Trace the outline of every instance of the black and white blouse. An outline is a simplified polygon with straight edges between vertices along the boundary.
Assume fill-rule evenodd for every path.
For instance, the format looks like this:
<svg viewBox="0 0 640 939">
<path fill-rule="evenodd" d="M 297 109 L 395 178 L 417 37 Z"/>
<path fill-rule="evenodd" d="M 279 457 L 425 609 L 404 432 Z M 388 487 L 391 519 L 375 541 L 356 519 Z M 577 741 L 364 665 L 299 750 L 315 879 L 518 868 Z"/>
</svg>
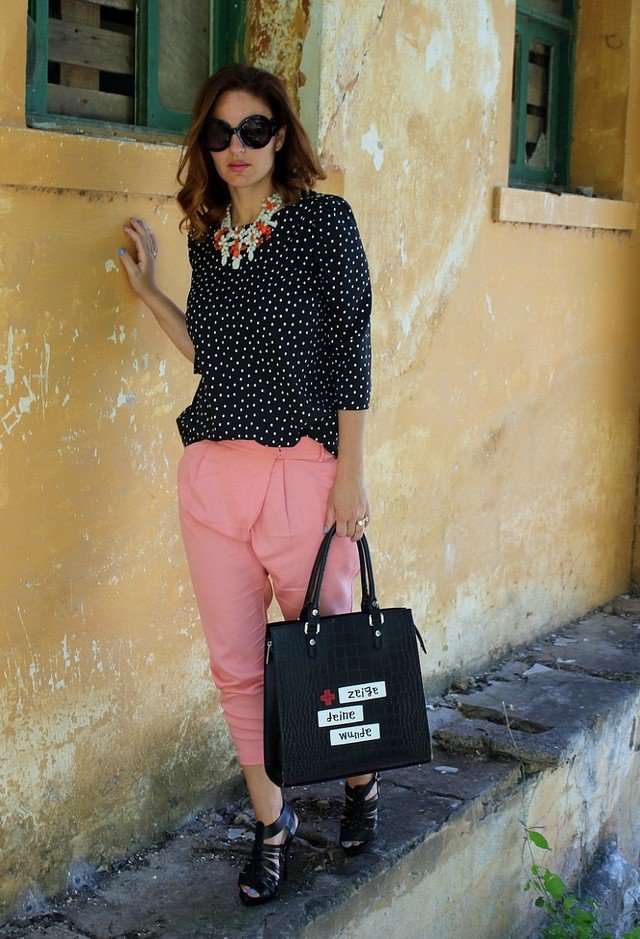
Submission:
<svg viewBox="0 0 640 939">
<path fill-rule="evenodd" d="M 199 440 L 252 439 L 269 446 L 293 446 L 305 435 L 320 442 L 336 456 L 338 452 L 337 410 L 366 410 L 370 397 L 370 331 L 371 289 L 367 262 L 353 213 L 344 198 L 308 191 L 294 205 L 281 208 L 273 217 L 277 223 L 268 239 L 257 248 L 251 261 L 244 255 L 239 268 L 221 264 L 221 254 L 213 246 L 214 227 L 200 243 L 188 236 L 188 252 L 193 274 L 186 309 L 186 325 L 195 348 L 194 372 L 202 376 L 192 404 L 176 419 L 184 446 Z"/>
</svg>

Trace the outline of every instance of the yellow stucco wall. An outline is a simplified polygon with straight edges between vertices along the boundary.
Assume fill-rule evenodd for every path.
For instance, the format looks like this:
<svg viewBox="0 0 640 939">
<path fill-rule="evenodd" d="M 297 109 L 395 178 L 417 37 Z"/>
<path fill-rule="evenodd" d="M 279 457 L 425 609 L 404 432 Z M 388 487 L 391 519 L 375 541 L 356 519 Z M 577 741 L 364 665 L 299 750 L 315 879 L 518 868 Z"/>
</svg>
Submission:
<svg viewBox="0 0 640 939">
<path fill-rule="evenodd" d="M 325 154 L 345 169 L 345 190 L 366 233 L 377 299 L 375 397 L 369 436 L 369 473 L 378 519 L 376 542 L 383 564 L 384 594 L 411 602 L 430 646 L 429 672 L 467 670 L 485 659 L 489 650 L 526 641 L 542 629 L 576 615 L 628 585 L 633 527 L 638 397 L 638 239 L 634 234 L 493 222 L 490 208 L 493 186 L 507 185 L 514 3 L 450 4 L 436 1 L 410 4 L 370 2 L 354 24 L 350 5 L 325 3 L 323 101 Z M 618 132 L 629 149 L 640 140 L 637 120 L 632 128 L 621 106 Z M 393 101 L 383 89 L 402 90 Z M 626 198 L 637 198 L 637 188 L 629 187 Z M 630 44 L 629 18 L 623 40 Z"/>
<path fill-rule="evenodd" d="M 576 47 L 578 70 L 575 85 L 575 106 L 574 111 L 572 177 L 575 185 L 595 186 L 596 192 L 617 198 L 622 197 L 625 159 L 627 148 L 626 132 L 628 109 L 628 80 L 631 54 L 630 29 L 631 0 L 613 0 L 606 4 L 590 2 L 581 5 L 579 38 Z"/>
<path fill-rule="evenodd" d="M 640 117 L 640 83 L 636 82 L 630 87 L 627 105 L 627 131 L 629 143 L 625 155 L 623 196 L 640 201 Z M 630 75 L 640 75 L 640 4 L 633 3 L 630 20 L 631 26 L 629 39 L 630 57 Z M 640 584 L 640 517 L 638 511 L 638 491 L 636 497 L 636 524 L 632 570 L 632 581 L 636 586 Z M 640 276 L 637 281 L 633 301 L 634 310 L 640 310 Z M 640 239 L 635 238 L 635 269 L 640 272 Z"/>
<path fill-rule="evenodd" d="M 128 851 L 205 798 L 204 793 L 229 774 L 230 752 L 210 686 L 176 524 L 173 471 L 181 449 L 172 418 L 195 384 L 189 370 L 127 288 L 116 258 L 123 224 L 130 213 L 152 220 L 161 246 L 161 280 L 178 302 L 184 302 L 187 286 L 184 239 L 176 233 L 178 217 L 173 202 L 176 149 L 24 129 L 24 31 L 26 2 L 4 12 L 1 48 L 0 225 L 0 489 L 4 543 L 1 599 L 3 663 L 2 706 L 4 745 L 0 754 L 0 800 L 2 804 L 1 900 L 11 903 L 33 880 L 47 891 L 60 886 L 68 863 L 84 856 L 94 861 Z"/>
<path fill-rule="evenodd" d="M 376 518 L 370 532 L 382 601 L 410 603 L 428 643 L 427 678 L 474 668 L 496 650 L 516 644 L 599 603 L 628 585 L 633 539 L 638 407 L 638 235 L 492 221 L 493 187 L 507 184 L 514 3 L 501 0 L 449 3 L 442 0 L 281 3 L 253 4 L 249 46 L 260 64 L 280 63 L 291 83 L 298 62 L 315 61 L 319 72 L 305 76 L 304 88 L 318 87 L 317 132 L 325 163 L 340 167 L 368 249 L 375 291 L 375 392 L 368 437 L 368 481 Z M 0 597 L 2 615 L 4 748 L 0 755 L 2 868 L 0 902 L 11 905 L 32 882 L 49 891 L 62 885 L 68 863 L 81 857 L 97 863 L 146 841 L 202 803 L 233 770 L 231 751 L 212 684 L 178 534 L 174 492 L 175 465 L 182 450 L 173 419 L 190 399 L 196 380 L 128 287 L 116 260 L 123 222 L 132 214 L 152 220 L 160 244 L 159 283 L 181 305 L 188 289 L 188 263 L 173 199 L 177 147 L 30 130 L 24 127 L 25 0 L 18 0 L 4 15 L 0 46 L 0 492 L 5 549 Z M 617 110 L 616 169 L 606 184 L 630 201 L 639 198 L 638 54 L 639 2 L 620 3 L 616 28 L 624 34 L 633 84 Z M 309 22 L 321 56 L 302 48 Z M 289 35 L 296 53 L 282 59 L 280 37 Z M 626 95 L 616 74 L 616 95 Z"/>
</svg>

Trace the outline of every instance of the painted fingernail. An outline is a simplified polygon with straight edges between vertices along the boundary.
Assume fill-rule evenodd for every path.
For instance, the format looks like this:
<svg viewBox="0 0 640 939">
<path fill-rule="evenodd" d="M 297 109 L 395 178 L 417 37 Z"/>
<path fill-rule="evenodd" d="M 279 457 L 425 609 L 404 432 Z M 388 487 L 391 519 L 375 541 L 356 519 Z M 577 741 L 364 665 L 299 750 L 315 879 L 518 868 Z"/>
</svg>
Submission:
<svg viewBox="0 0 640 939">
<path fill-rule="evenodd" d="M 323 533 L 327 534 L 326 533 L 328 532 L 328 528 L 327 526 L 323 526 Z"/>
<path fill-rule="evenodd" d="M 118 249 L 118 254 L 121 255 L 123 255 L 125 253 L 125 249 L 121 248 Z"/>
</svg>

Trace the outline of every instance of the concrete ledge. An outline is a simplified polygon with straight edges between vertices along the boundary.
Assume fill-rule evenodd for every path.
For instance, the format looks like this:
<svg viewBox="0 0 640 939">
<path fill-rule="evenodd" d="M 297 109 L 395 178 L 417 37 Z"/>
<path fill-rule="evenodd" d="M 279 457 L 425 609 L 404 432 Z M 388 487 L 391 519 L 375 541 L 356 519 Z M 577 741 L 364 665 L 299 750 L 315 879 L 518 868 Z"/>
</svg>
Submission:
<svg viewBox="0 0 640 939">
<path fill-rule="evenodd" d="M 526 878 L 522 819 L 543 831 L 554 850 L 538 860 L 573 882 L 599 847 L 617 837 L 620 854 L 636 866 L 640 844 L 640 815 L 637 811 L 640 773 L 640 602 L 626 599 L 567 627 L 471 683 L 466 693 L 448 693 L 430 705 L 436 748 L 432 765 L 384 773 L 379 839 L 368 854 L 346 860 L 335 843 L 342 791 L 337 783 L 292 790 L 288 796 L 302 820 L 288 880 L 274 904 L 247 910 L 236 899 L 236 878 L 250 850 L 252 820 L 240 802 L 194 817 L 186 828 L 168 833 L 164 842 L 103 872 L 77 870 L 78 891 L 48 901 L 35 892 L 26 897 L 21 913 L 0 929 L 2 939 L 43 936 L 55 939 L 126 937 L 304 937 L 310 939 L 397 936 L 437 939 L 524 939 L 533 933 L 539 912 L 522 888 Z"/>
<path fill-rule="evenodd" d="M 493 219 L 496 221 L 569 227 L 580 227 L 627 231 L 635 230 L 637 223 L 638 205 L 634 203 L 615 200 L 591 198 L 579 195 L 550 193 L 545 191 L 502 187 L 495 187 L 494 196 Z"/>
<path fill-rule="evenodd" d="M 144 196 L 172 198 L 178 190 L 176 173 L 182 147 L 180 143 L 101 135 L 99 127 L 94 134 L 76 134 L 54 129 L 38 129 L 27 127 L 0 126 L 0 186 L 40 189 L 68 190 L 85 193 L 106 193 L 125 197 Z M 320 181 L 316 187 L 319 191 L 342 195 L 344 188 L 344 174 L 339 168 L 327 167 L 327 181 Z"/>
</svg>

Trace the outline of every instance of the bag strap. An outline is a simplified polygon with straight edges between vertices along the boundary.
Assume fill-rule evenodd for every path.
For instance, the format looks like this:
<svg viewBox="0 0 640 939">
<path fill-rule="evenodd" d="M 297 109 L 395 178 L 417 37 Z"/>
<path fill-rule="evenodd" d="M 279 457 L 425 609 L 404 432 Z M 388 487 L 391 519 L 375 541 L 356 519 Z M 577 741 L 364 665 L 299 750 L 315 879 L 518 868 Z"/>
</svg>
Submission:
<svg viewBox="0 0 640 939">
<path fill-rule="evenodd" d="M 361 563 L 360 568 L 362 591 L 362 597 L 361 608 L 363 612 L 372 612 L 379 609 L 379 605 L 376 596 L 375 585 L 370 551 L 368 542 L 364 534 L 362 538 L 358 543 L 359 549 L 361 546 L 360 557 Z"/>
<path fill-rule="evenodd" d="M 313 605 L 313 598 L 316 594 L 319 596 L 320 591 L 317 587 L 318 577 L 322 568 L 322 578 L 326 564 L 328 552 L 331 540 L 336 529 L 335 523 L 323 539 L 318 550 L 310 576 L 307 589 L 300 613 L 300 620 L 305 619 L 307 610 Z"/>
</svg>

